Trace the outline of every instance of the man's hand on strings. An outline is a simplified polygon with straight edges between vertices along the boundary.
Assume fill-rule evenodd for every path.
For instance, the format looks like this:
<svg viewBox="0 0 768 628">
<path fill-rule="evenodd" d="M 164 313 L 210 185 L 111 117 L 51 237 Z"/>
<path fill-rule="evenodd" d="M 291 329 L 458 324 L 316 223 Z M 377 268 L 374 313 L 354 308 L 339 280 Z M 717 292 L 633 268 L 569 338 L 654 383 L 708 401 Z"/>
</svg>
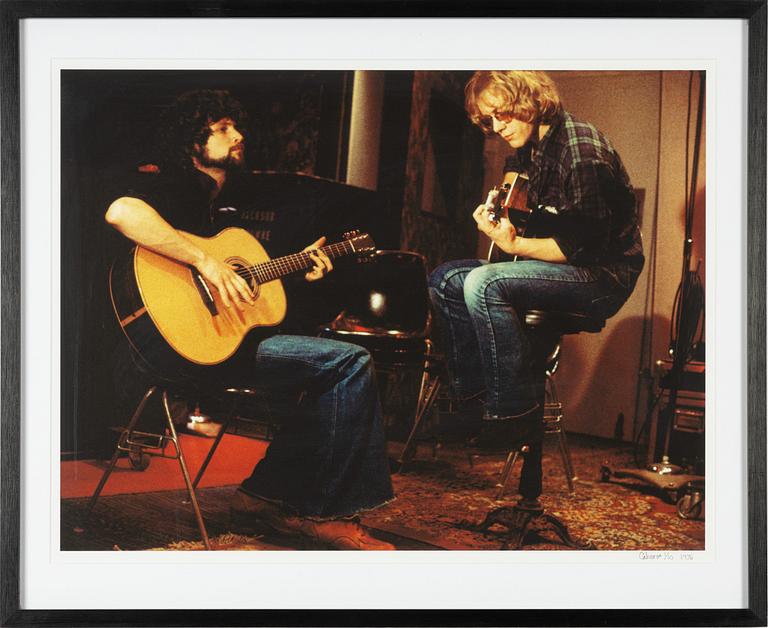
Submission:
<svg viewBox="0 0 768 628">
<path fill-rule="evenodd" d="M 305 279 L 310 282 L 316 281 L 322 278 L 334 268 L 329 257 L 320 248 L 325 244 L 326 240 L 325 235 L 315 242 L 302 250 L 309 253 L 314 266 L 305 275 Z"/>
<path fill-rule="evenodd" d="M 498 191 L 492 191 L 485 202 L 477 207 L 473 214 L 473 218 L 477 224 L 477 228 L 494 242 L 499 248 L 508 253 L 512 253 L 515 246 L 515 241 L 517 237 L 517 231 L 505 212 L 496 215 L 498 220 L 492 222 L 490 214 L 494 211 L 495 193 L 497 196 Z"/>
<path fill-rule="evenodd" d="M 244 302 L 253 305 L 255 301 L 248 285 L 244 278 L 238 275 L 231 266 L 206 254 L 203 260 L 196 267 L 208 285 L 216 289 L 226 307 L 230 307 L 233 302 L 239 310 L 244 310 Z"/>
</svg>

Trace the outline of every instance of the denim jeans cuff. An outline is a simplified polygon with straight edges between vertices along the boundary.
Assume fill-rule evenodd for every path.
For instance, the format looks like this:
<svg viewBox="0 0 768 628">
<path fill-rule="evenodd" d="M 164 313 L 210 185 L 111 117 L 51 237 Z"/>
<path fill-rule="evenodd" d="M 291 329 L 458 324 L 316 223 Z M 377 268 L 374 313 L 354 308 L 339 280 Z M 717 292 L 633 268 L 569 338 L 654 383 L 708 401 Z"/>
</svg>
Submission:
<svg viewBox="0 0 768 628">
<path fill-rule="evenodd" d="M 324 521 L 349 518 L 359 515 L 361 513 L 372 511 L 393 502 L 396 498 L 391 492 L 386 496 L 371 501 L 365 505 L 354 505 L 335 513 L 331 513 L 323 515 L 302 512 L 302 510 L 279 498 L 268 497 L 248 489 L 241 486 L 237 489 L 249 496 L 277 506 L 281 508 L 288 514 L 316 521 Z"/>
<path fill-rule="evenodd" d="M 383 501 L 370 506 L 362 507 L 358 507 L 349 512 L 337 514 L 321 515 L 302 515 L 302 518 L 314 521 L 325 521 L 345 519 L 353 519 L 359 516 L 363 513 L 370 512 L 382 507 L 395 501 L 396 496 L 391 496 L 391 497 Z"/>
<path fill-rule="evenodd" d="M 267 497 L 265 496 L 247 489 L 240 485 L 238 490 L 249 496 L 263 501 L 278 506 L 290 514 L 296 514 L 297 510 L 282 500 L 277 498 Z"/>
</svg>

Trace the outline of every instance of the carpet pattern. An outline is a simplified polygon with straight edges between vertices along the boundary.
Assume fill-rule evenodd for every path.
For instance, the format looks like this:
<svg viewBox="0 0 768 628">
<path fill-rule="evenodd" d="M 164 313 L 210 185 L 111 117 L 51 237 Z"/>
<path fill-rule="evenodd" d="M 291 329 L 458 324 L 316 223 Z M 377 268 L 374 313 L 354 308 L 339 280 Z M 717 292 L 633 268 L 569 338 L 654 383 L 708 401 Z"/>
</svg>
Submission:
<svg viewBox="0 0 768 628">
<path fill-rule="evenodd" d="M 543 463 L 544 473 L 542 503 L 546 511 L 562 519 L 572 535 L 582 541 L 591 541 L 598 550 L 704 550 L 704 520 L 684 520 L 678 516 L 675 504 L 669 503 L 653 488 L 634 481 L 600 481 L 600 466 L 606 462 L 613 468 L 633 466 L 631 449 L 580 443 L 572 450 L 577 478 L 573 495 L 569 493 L 559 453 L 554 440 L 546 440 Z M 497 527 L 484 534 L 465 529 L 464 523 L 479 523 L 488 511 L 503 505 L 513 505 L 519 497 L 515 495 L 519 461 L 509 490 L 502 500 L 494 501 L 503 461 L 501 457 L 481 457 L 470 467 L 464 451 L 460 448 L 441 452 L 437 460 L 432 460 L 426 451 L 402 473 L 393 477 L 398 498 L 393 503 L 366 515 L 365 522 L 375 527 L 392 524 L 437 535 L 448 547 L 471 549 L 499 548 L 505 529 Z M 568 549 L 553 537 L 525 549 Z"/>
<path fill-rule="evenodd" d="M 600 466 L 606 462 L 614 468 L 633 466 L 631 451 L 625 447 L 574 438 L 572 449 L 577 478 L 574 494 L 569 493 L 559 453 L 553 441 L 546 441 L 544 456 L 544 491 L 542 502 L 548 512 L 561 518 L 573 536 L 581 541 L 591 541 L 596 550 L 659 550 L 704 550 L 704 520 L 683 519 L 678 516 L 675 504 L 669 502 L 656 489 L 633 480 L 601 482 Z M 479 523 L 490 510 L 505 505 L 513 505 L 517 499 L 515 493 L 519 462 L 507 495 L 500 501 L 494 501 L 503 460 L 499 456 L 477 458 L 470 467 L 464 448 L 458 446 L 447 446 L 440 449 L 436 459 L 432 459 L 427 448 L 420 449 L 418 457 L 401 473 L 392 476 L 397 498 L 392 502 L 363 516 L 363 524 L 380 533 L 403 536 L 446 549 L 459 550 L 498 550 L 505 539 L 503 527 L 494 526 L 486 534 L 467 529 L 469 525 Z M 276 549 L 262 538 L 224 533 L 211 540 L 218 550 L 245 550 Z M 548 534 L 525 545 L 524 550 L 560 550 L 569 549 Z M 202 543 L 184 542 L 168 545 L 167 550 L 201 550 Z M 390 454 L 396 456 L 400 445 L 392 442 Z"/>
</svg>

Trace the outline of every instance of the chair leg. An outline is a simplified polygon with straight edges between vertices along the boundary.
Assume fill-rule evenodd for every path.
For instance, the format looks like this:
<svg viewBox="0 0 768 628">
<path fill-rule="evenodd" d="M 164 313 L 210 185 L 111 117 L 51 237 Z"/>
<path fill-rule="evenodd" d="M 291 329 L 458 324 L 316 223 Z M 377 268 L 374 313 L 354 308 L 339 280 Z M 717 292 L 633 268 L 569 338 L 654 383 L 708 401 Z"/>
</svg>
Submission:
<svg viewBox="0 0 768 628">
<path fill-rule="evenodd" d="M 197 487 L 213 456 L 216 451 L 234 416 L 234 402 L 233 406 L 222 424 L 220 429 L 216 436 L 214 441 L 207 454 L 205 459 L 200 468 L 192 484 L 193 488 L 197 488 Z"/>
<path fill-rule="evenodd" d="M 519 450 L 514 449 L 508 453 L 500 479 L 497 485 L 500 488 L 495 497 L 496 500 L 500 500 L 503 496 L 506 490 L 508 482 L 515 464 L 520 454 Z"/>
<path fill-rule="evenodd" d="M 203 475 L 207 468 L 231 421 L 228 417 L 222 424 L 220 429 L 201 466 L 192 484 L 193 488 L 196 488 L 201 480 Z"/>
<path fill-rule="evenodd" d="M 121 433 L 116 447 L 107 469 L 104 472 L 99 483 L 90 499 L 85 511 L 82 517 L 80 527 L 75 530 L 80 532 L 86 524 L 99 497 L 107 481 L 114 469 L 119 458 L 121 450 L 120 445 L 124 437 L 132 432 L 142 415 L 145 406 L 150 397 L 156 392 L 157 386 L 152 386 L 147 391 L 142 398 L 132 416 L 128 424 Z"/>
<path fill-rule="evenodd" d="M 417 398 L 416 411 L 412 428 L 397 461 L 401 467 L 398 471 L 402 470 L 402 466 L 409 461 L 410 461 L 415 453 L 415 439 L 419 432 L 421 421 L 431 408 L 435 401 L 441 385 L 439 375 L 430 376 L 429 369 L 433 344 L 428 338 L 425 342 L 425 356 L 419 393 Z"/>
<path fill-rule="evenodd" d="M 574 472 L 573 466 L 566 440 L 565 432 L 560 428 L 557 433 L 558 438 L 558 442 L 564 469 L 570 494 L 571 493 L 575 492 L 574 482 L 577 478 Z"/>
<path fill-rule="evenodd" d="M 413 426 L 399 457 L 398 461 L 401 471 L 403 465 L 410 461 L 415 453 L 416 446 L 415 439 L 418 434 L 422 420 L 434 403 L 441 386 L 439 376 L 435 376 L 427 385 L 424 392 L 425 397 L 423 402 L 419 400 Z"/>
<path fill-rule="evenodd" d="M 546 398 L 545 400 L 551 403 L 559 403 L 556 386 L 553 375 L 547 372 L 546 377 Z"/>
<path fill-rule="evenodd" d="M 568 446 L 566 436 L 563 427 L 563 415 L 562 404 L 560 404 L 560 418 L 557 424 L 557 428 L 558 444 L 568 485 L 569 491 L 571 493 L 575 492 L 575 488 L 574 483 L 577 478 Z M 548 392 L 549 402 L 553 404 L 559 404 L 556 386 L 553 376 L 548 373 L 547 378 Z"/>
<path fill-rule="evenodd" d="M 417 399 L 416 415 L 419 415 L 426 400 L 425 392 L 430 382 L 430 377 L 428 369 L 432 348 L 432 343 L 428 338 L 425 342 L 425 360 L 422 369 L 422 375 L 419 393 Z"/>
<path fill-rule="evenodd" d="M 204 521 L 199 506 L 193 485 L 192 484 L 183 453 L 175 428 L 169 406 L 167 391 L 163 392 L 163 404 L 165 411 L 172 440 L 175 446 L 180 466 L 192 505 L 199 530 L 206 550 L 211 550 L 211 547 Z"/>
</svg>

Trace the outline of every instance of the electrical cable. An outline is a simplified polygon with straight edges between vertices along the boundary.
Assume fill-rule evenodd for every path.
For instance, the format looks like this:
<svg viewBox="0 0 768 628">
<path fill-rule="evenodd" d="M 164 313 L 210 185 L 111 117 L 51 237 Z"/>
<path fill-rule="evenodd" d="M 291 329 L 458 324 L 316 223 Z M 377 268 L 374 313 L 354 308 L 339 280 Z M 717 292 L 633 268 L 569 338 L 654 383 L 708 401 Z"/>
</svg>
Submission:
<svg viewBox="0 0 768 628">
<path fill-rule="evenodd" d="M 652 381 L 649 377 L 652 369 L 655 307 L 655 299 L 657 272 L 657 253 L 660 195 L 661 164 L 662 120 L 662 110 L 664 72 L 660 70 L 658 86 L 657 149 L 654 198 L 653 205 L 653 218 L 650 237 L 650 249 L 648 253 L 648 263 L 649 271 L 646 284 L 640 349 L 635 396 L 633 424 L 634 438 L 636 445 L 648 419 L 648 413 L 646 410 L 644 422 L 638 430 L 637 426 L 642 388 L 647 387 L 647 382 Z M 647 394 L 650 395 L 650 386 Z"/>
</svg>

